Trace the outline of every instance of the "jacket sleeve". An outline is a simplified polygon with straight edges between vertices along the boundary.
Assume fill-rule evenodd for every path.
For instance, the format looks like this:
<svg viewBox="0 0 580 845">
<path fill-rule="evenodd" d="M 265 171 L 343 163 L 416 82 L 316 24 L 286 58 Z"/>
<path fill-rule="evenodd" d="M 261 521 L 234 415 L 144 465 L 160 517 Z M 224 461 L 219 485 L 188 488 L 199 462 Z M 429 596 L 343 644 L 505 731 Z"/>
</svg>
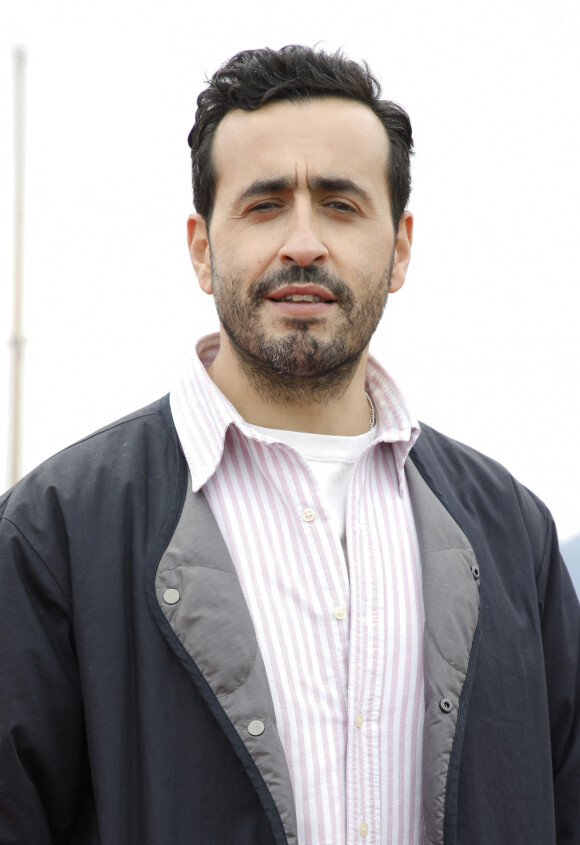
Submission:
<svg viewBox="0 0 580 845">
<path fill-rule="evenodd" d="M 0 521 L 0 841 L 3 845 L 59 843 L 70 842 L 81 795 L 86 768 L 82 708 L 72 630 L 70 598 L 66 593 L 66 585 L 53 572 L 37 547 L 45 529 L 39 528 L 33 544 L 11 519 L 4 515 Z"/>
<path fill-rule="evenodd" d="M 580 612 L 578 600 L 572 582 L 560 555 L 555 527 L 549 517 L 543 563 L 538 578 L 538 584 L 546 676 L 550 715 L 557 845 L 572 845 L 580 842 Z"/>
</svg>

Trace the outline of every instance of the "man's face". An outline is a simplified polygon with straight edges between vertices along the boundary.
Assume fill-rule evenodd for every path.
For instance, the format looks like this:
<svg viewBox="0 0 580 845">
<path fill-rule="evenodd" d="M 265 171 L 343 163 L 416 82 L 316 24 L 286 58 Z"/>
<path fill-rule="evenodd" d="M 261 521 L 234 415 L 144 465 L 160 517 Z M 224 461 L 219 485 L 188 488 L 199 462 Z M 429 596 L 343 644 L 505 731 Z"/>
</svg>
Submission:
<svg viewBox="0 0 580 845">
<path fill-rule="evenodd" d="M 406 218 L 398 229 L 404 233 L 403 244 L 394 231 L 386 177 L 389 140 L 379 119 L 362 103 L 334 98 L 297 104 L 281 101 L 252 112 L 231 111 L 218 126 L 212 154 L 217 177 L 215 200 L 207 241 L 203 240 L 204 224 L 195 214 L 190 221 L 190 247 L 202 289 L 213 293 L 222 328 L 222 343 L 230 343 L 234 353 L 249 363 L 291 376 L 308 377 L 322 376 L 357 363 L 381 317 L 389 288 L 396 289 L 404 282 L 412 220 Z"/>
</svg>

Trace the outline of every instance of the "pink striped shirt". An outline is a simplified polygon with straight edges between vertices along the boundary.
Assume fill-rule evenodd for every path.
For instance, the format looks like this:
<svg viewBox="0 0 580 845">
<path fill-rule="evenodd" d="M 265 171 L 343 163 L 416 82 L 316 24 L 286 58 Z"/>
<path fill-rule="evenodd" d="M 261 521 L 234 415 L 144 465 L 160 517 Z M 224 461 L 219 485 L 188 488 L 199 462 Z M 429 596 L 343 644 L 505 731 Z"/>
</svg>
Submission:
<svg viewBox="0 0 580 845">
<path fill-rule="evenodd" d="M 378 418 L 378 435 L 353 464 L 346 500 L 346 534 L 348 561 L 309 465 L 298 451 L 247 424 L 204 371 L 220 349 L 218 334 L 201 339 L 183 377 L 171 394 L 171 410 L 190 470 L 194 491 L 202 488 L 230 551 L 252 617 L 271 686 L 278 728 L 288 762 L 296 802 L 299 845 L 421 845 L 423 834 L 421 795 L 422 734 L 424 713 L 422 654 L 423 620 L 419 549 L 404 471 L 405 460 L 420 431 L 396 386 L 371 356 L 365 378 Z"/>
</svg>

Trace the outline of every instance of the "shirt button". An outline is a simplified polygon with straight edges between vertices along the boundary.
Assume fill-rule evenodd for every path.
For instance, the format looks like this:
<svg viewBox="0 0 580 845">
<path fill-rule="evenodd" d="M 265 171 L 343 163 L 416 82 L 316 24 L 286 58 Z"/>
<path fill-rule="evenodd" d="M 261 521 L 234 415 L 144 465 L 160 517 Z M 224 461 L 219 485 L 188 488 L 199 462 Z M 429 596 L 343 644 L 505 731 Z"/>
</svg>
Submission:
<svg viewBox="0 0 580 845">
<path fill-rule="evenodd" d="M 362 837 L 366 837 L 368 835 L 369 829 L 368 825 L 364 822 L 361 822 L 359 826 L 359 830 L 360 834 Z"/>
<path fill-rule="evenodd" d="M 302 517 L 304 521 L 309 522 L 313 521 L 315 517 L 315 511 L 311 508 L 305 508 L 302 512 Z"/>
<path fill-rule="evenodd" d="M 341 605 L 334 606 L 333 613 L 334 617 L 338 620 L 343 620 L 346 616 L 347 612 L 345 607 Z"/>
<path fill-rule="evenodd" d="M 265 728 L 264 723 L 260 720 L 254 720 L 249 723 L 248 728 L 248 732 L 253 736 L 259 736 L 264 733 Z"/>
<path fill-rule="evenodd" d="M 167 589 L 163 595 L 164 602 L 171 605 L 176 604 L 180 599 L 180 594 L 178 590 L 174 589 Z"/>
<path fill-rule="evenodd" d="M 356 717 L 356 724 L 357 728 L 361 728 L 363 725 L 364 721 L 363 717 L 361 713 L 358 713 Z"/>
</svg>

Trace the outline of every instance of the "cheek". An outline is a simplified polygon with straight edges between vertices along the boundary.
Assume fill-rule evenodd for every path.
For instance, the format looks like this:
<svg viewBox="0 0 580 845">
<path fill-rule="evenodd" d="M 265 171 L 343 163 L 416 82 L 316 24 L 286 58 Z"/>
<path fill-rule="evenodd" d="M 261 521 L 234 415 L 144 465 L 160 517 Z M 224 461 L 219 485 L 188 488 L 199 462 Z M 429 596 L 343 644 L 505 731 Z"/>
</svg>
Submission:
<svg viewBox="0 0 580 845">
<path fill-rule="evenodd" d="M 382 267 L 386 266 L 390 263 L 394 247 L 394 239 L 390 237 L 386 237 L 384 232 L 381 232 L 367 244 L 366 261 L 371 265 L 375 267 Z"/>
<path fill-rule="evenodd" d="M 365 231 L 360 228 L 355 231 L 338 231 L 332 241 L 332 254 L 336 262 L 355 268 L 364 266 L 366 270 L 376 271 L 389 264 L 394 243 L 394 239 L 381 227 L 374 227 Z"/>
<path fill-rule="evenodd" d="M 219 245 L 212 242 L 212 251 L 213 265 L 221 273 L 238 277 L 251 282 L 269 267 L 271 263 L 271 258 L 263 244 L 257 244 L 253 243 L 243 236 L 235 237 L 228 239 L 220 239 Z"/>
</svg>

